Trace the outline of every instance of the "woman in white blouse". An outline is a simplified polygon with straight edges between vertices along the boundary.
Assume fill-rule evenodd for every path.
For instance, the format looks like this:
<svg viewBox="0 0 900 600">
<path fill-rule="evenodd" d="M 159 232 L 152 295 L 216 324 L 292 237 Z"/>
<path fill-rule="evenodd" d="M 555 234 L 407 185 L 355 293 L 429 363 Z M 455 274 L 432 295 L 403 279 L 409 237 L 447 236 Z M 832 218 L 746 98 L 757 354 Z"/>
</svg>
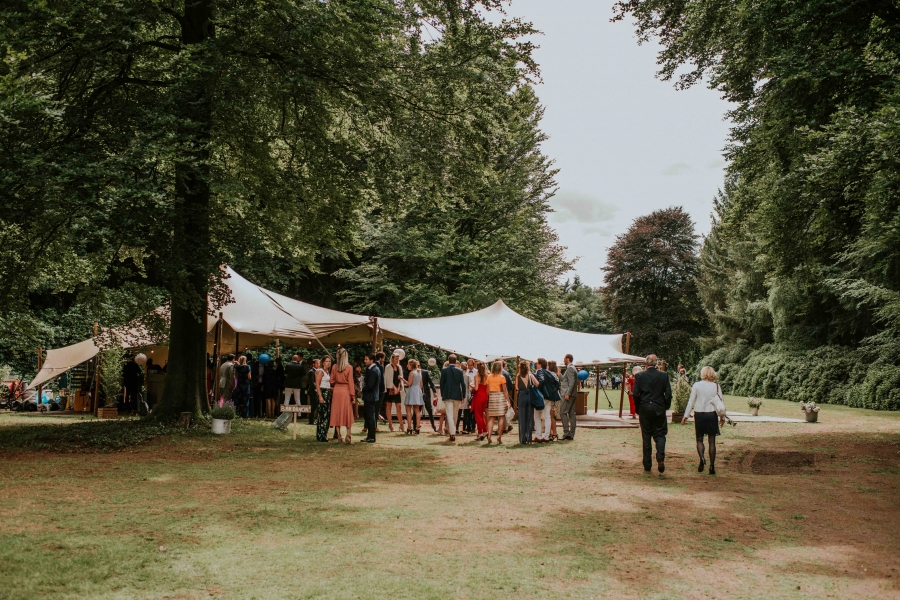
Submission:
<svg viewBox="0 0 900 600">
<path fill-rule="evenodd" d="M 697 450 L 700 457 L 698 472 L 703 472 L 706 462 L 704 458 L 705 451 L 703 437 L 707 436 L 709 441 L 710 475 L 715 475 L 716 444 L 715 437 L 720 434 L 719 426 L 724 423 L 726 412 L 720 386 L 716 383 L 717 375 L 713 368 L 709 366 L 704 366 L 701 371 L 701 380 L 695 383 L 692 387 L 691 395 L 681 423 L 685 424 L 690 413 L 694 410 L 695 433 Z"/>
</svg>

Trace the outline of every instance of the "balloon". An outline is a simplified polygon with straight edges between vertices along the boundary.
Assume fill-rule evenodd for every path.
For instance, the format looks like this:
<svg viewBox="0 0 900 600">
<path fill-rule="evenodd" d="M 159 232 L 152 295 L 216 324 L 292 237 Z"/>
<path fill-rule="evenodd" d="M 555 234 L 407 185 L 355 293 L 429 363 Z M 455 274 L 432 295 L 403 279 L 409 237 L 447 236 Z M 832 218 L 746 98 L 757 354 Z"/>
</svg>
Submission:
<svg viewBox="0 0 900 600">
<path fill-rule="evenodd" d="M 393 355 L 399 356 L 400 360 L 403 360 L 405 357 L 405 351 L 401 348 L 396 348 L 398 349 L 394 350 Z"/>
<path fill-rule="evenodd" d="M 263 365 L 267 365 L 271 360 L 271 356 L 266 353 L 261 353 L 258 357 L 258 362 Z"/>
<path fill-rule="evenodd" d="M 144 366 L 147 362 L 147 358 L 145 354 L 141 353 L 138 353 L 134 358 L 134 362 L 140 366 Z"/>
<path fill-rule="evenodd" d="M 583 381 L 587 380 L 589 376 L 589 372 L 586 370 L 582 369 L 577 373 L 579 380 Z"/>
<path fill-rule="evenodd" d="M 433 357 L 428 359 L 428 365 L 431 366 L 435 366 L 437 363 L 436 359 Z"/>
</svg>

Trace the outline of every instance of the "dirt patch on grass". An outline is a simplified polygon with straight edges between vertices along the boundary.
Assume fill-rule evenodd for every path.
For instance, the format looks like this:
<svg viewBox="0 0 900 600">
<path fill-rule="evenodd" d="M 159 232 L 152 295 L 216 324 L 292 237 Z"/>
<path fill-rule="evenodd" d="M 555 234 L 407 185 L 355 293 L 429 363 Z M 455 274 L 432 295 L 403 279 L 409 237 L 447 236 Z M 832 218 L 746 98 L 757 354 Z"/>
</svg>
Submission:
<svg viewBox="0 0 900 600">
<path fill-rule="evenodd" d="M 782 474 L 789 474 L 802 472 L 803 468 L 812 468 L 815 464 L 815 455 L 807 452 L 783 452 L 761 451 L 755 453 L 752 457 L 750 465 L 751 471 L 757 475 Z"/>
</svg>

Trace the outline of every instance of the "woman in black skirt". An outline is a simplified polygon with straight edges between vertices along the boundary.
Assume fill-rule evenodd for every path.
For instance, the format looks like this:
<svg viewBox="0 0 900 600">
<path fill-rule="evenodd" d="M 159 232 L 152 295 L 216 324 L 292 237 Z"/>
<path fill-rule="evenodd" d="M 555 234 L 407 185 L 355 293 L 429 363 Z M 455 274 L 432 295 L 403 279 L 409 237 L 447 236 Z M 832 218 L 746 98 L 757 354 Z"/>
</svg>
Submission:
<svg viewBox="0 0 900 600">
<path fill-rule="evenodd" d="M 716 436 L 720 435 L 719 425 L 724 424 L 726 412 L 720 386 L 716 383 L 717 375 L 713 368 L 706 365 L 701 371 L 701 380 L 693 384 L 690 398 L 681 423 L 684 424 L 693 409 L 697 450 L 700 458 L 698 472 L 703 472 L 706 463 L 705 458 L 704 435 L 709 439 L 710 476 L 715 474 L 716 447 Z"/>
</svg>

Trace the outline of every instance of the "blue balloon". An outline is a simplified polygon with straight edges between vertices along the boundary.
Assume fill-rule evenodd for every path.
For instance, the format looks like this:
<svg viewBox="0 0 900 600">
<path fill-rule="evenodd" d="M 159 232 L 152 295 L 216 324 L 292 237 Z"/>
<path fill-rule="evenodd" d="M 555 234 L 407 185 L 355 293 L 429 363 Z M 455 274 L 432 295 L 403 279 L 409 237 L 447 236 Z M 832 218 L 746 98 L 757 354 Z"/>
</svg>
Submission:
<svg viewBox="0 0 900 600">
<path fill-rule="evenodd" d="M 267 365 L 271 360 L 271 356 L 266 353 L 261 353 L 258 357 L 258 362 L 263 365 Z"/>
<path fill-rule="evenodd" d="M 586 370 L 581 369 L 577 374 L 579 379 L 579 380 L 583 381 L 587 380 L 589 376 L 589 372 Z"/>
</svg>

